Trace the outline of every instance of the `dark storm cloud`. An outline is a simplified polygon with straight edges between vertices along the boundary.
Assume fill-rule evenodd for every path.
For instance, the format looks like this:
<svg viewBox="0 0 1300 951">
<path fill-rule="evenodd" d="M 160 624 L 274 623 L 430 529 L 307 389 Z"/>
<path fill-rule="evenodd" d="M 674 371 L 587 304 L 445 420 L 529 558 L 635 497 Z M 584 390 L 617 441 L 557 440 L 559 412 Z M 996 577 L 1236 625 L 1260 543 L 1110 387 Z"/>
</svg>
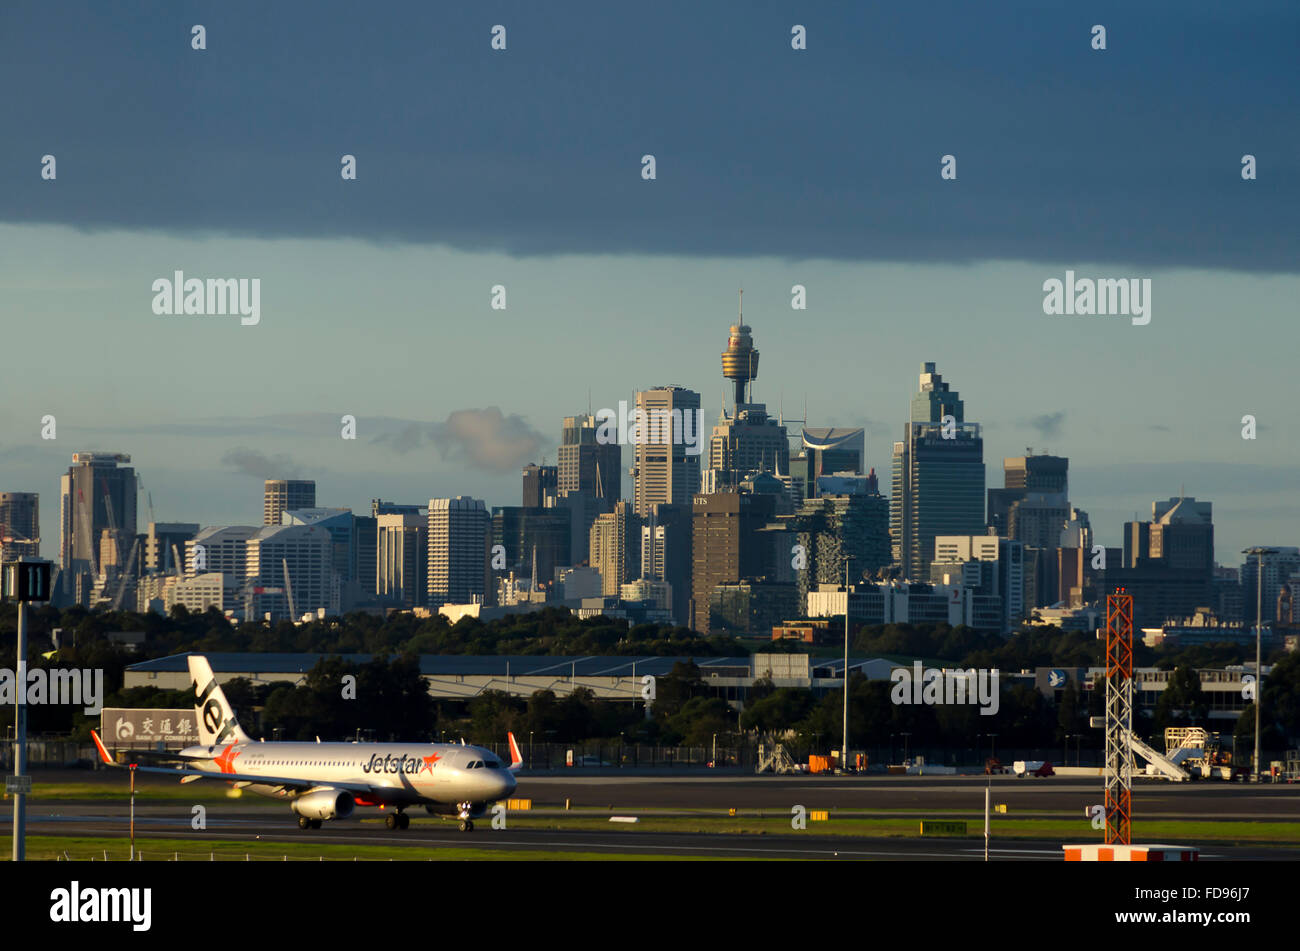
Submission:
<svg viewBox="0 0 1300 951">
<path fill-rule="evenodd" d="M 8 0 L 0 36 L 0 84 L 24 92 L 0 100 L 6 146 L 0 153 L 0 221 L 260 236 L 339 237 L 437 243 L 531 255 L 595 252 L 961 262 L 988 258 L 1296 271 L 1294 209 L 1300 196 L 1294 55 L 1300 6 L 1269 0 L 1239 10 L 1204 1 L 1141 8 L 1111 1 L 1051 8 L 1036 2 L 828 5 L 657 3 L 651 15 L 635 4 L 498 2 L 489 17 L 475 7 L 415 2 L 367 7 L 332 0 L 304 7 L 250 2 L 109 5 Z M 357 156 L 358 180 L 344 183 L 338 175 L 342 154 Z M 508 26 L 507 51 L 488 48 L 492 23 Z M 793 22 L 807 26 L 808 50 L 789 48 Z M 1245 152 L 1259 159 L 1258 181 L 1239 178 Z M 207 50 L 189 48 L 193 23 L 207 26 Z M 956 156 L 957 180 L 940 180 L 940 156 Z M 57 158 L 58 180 L 40 180 L 40 157 Z M 1089 46 L 1094 22 L 1108 27 L 1106 51 Z M 657 181 L 641 180 L 641 156 L 657 157 Z"/>
</svg>

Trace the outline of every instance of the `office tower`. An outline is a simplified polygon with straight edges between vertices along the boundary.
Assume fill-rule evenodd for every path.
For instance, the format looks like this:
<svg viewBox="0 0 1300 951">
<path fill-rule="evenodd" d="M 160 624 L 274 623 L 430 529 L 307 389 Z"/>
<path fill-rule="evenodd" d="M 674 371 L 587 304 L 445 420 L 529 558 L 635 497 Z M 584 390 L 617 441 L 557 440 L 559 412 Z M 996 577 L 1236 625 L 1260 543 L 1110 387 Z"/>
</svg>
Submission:
<svg viewBox="0 0 1300 951">
<path fill-rule="evenodd" d="M 466 496 L 453 498 L 431 499 L 428 508 L 428 606 L 435 609 L 445 603 L 459 604 L 484 603 L 488 592 L 490 520 L 484 501 Z"/>
<path fill-rule="evenodd" d="M 733 415 L 728 417 L 724 404 L 710 438 L 708 467 L 711 475 L 701 483 L 713 492 L 735 490 L 744 476 L 752 472 L 788 473 L 790 465 L 788 434 L 783 424 L 768 417 L 764 404 L 752 402 L 751 384 L 757 375 L 759 353 L 753 347 L 751 328 L 743 323 L 743 314 L 741 322 L 731 326 L 727 350 L 722 353 L 723 376 L 734 384 Z"/>
<path fill-rule="evenodd" d="M 757 535 L 775 516 L 775 496 L 724 492 L 694 496 L 692 511 L 692 598 L 690 626 L 705 635 L 711 632 L 710 606 L 713 602 L 713 590 L 718 586 L 764 575 L 767 552 L 757 542 Z"/>
<path fill-rule="evenodd" d="M 864 430 L 860 428 L 811 428 L 805 427 L 802 432 L 803 453 L 808 463 L 807 479 L 812 484 L 814 495 L 817 491 L 817 480 L 824 476 L 828 477 L 840 473 L 860 474 L 863 470 L 865 455 L 865 441 Z"/>
<path fill-rule="evenodd" d="M 988 490 L 987 524 L 999 535 L 1005 537 L 1018 537 L 1013 532 L 1013 509 L 1017 502 L 1033 498 L 1030 504 L 1041 510 L 1033 514 L 1026 512 L 1024 518 L 1030 532 L 1037 531 L 1036 520 L 1045 514 L 1042 510 L 1048 507 L 1068 507 L 1068 459 L 1064 457 L 1031 454 L 1024 457 L 1004 457 L 1004 488 Z M 1020 538 L 1027 544 L 1037 544 L 1032 539 Z M 1054 542 L 1043 547 L 1055 547 Z"/>
<path fill-rule="evenodd" d="M 641 576 L 641 533 L 642 521 L 635 513 L 628 502 L 619 501 L 613 512 L 603 513 L 596 518 L 590 531 L 589 545 L 591 566 L 600 570 L 604 595 L 617 597 L 623 584 L 633 581 Z"/>
<path fill-rule="evenodd" d="M 929 361 L 922 366 L 918 392 L 911 402 L 911 413 L 902 440 L 893 444 L 893 486 L 891 498 L 891 530 L 894 558 L 907 577 L 920 581 L 928 577 L 936 535 L 976 535 L 984 532 L 984 480 L 983 447 L 979 424 L 964 421 L 964 403 L 935 370 L 935 364 Z"/>
<path fill-rule="evenodd" d="M 196 523 L 164 523 L 150 522 L 145 538 L 144 551 L 144 571 L 149 574 L 161 574 L 184 573 L 183 553 L 187 542 L 194 538 L 201 526 Z"/>
<path fill-rule="evenodd" d="M 1241 584 L 1242 612 L 1248 624 L 1255 625 L 1259 595 L 1256 586 L 1259 582 L 1262 557 L 1262 622 L 1266 624 L 1275 621 L 1277 617 L 1277 601 L 1283 585 L 1287 585 L 1292 577 L 1300 573 L 1300 547 L 1274 547 L 1271 554 L 1243 556 L 1244 560 L 1240 570 Z"/>
<path fill-rule="evenodd" d="M 522 508 L 541 508 L 554 506 L 558 495 L 558 466 L 537 465 L 530 463 L 522 469 Z"/>
<path fill-rule="evenodd" d="M 614 503 L 620 499 L 621 463 L 621 446 L 616 442 L 597 442 L 598 429 L 595 417 L 585 414 L 564 418 L 558 462 L 558 491 L 560 495 L 577 492 L 602 503 L 602 511 L 611 511 Z"/>
<path fill-rule="evenodd" d="M 282 513 L 287 510 L 311 509 L 316 507 L 316 486 L 314 480 L 266 480 L 264 486 L 264 510 L 263 525 L 282 525 Z"/>
<path fill-rule="evenodd" d="M 671 588 L 671 609 L 675 624 L 685 626 L 689 621 L 692 586 L 692 505 L 689 500 L 684 504 L 654 504 L 641 530 L 641 573 L 643 578 L 666 582 Z"/>
<path fill-rule="evenodd" d="M 247 543 L 260 529 L 255 526 L 215 526 L 203 528 L 184 543 L 185 577 L 189 580 L 202 574 L 215 572 L 230 575 L 236 586 L 242 586 L 247 579 Z"/>
<path fill-rule="evenodd" d="M 135 470 L 128 466 L 131 457 L 126 453 L 78 452 L 73 455 L 73 464 L 61 478 L 61 578 L 65 595 L 78 604 L 89 605 L 92 581 L 99 572 L 98 553 L 103 531 L 110 530 L 116 544 L 134 538 L 136 531 L 136 488 Z M 125 561 L 125 551 L 116 561 Z"/>
<path fill-rule="evenodd" d="M 634 443 L 634 511 L 641 517 L 647 516 L 652 506 L 659 503 L 687 504 L 700 487 L 700 457 L 703 446 L 701 406 L 699 393 L 677 386 L 662 386 L 636 393 L 638 431 Z"/>
<path fill-rule="evenodd" d="M 288 509 L 281 512 L 281 523 L 288 525 L 314 525 L 324 529 L 330 534 L 332 547 L 331 564 L 337 580 L 341 610 L 347 612 L 373 602 L 376 596 L 375 585 L 377 574 L 377 518 L 373 516 L 357 516 L 349 508 L 314 508 Z"/>
<path fill-rule="evenodd" d="M 967 536 L 937 536 L 935 542 L 935 557 L 930 566 L 930 582 L 936 584 L 958 584 L 973 589 L 977 594 L 997 597 L 1001 613 L 1000 629 L 1005 633 L 1015 629 L 1029 613 L 1024 599 L 1025 581 L 1025 546 L 1017 541 L 992 535 L 971 535 Z"/>
<path fill-rule="evenodd" d="M 1122 560 L 1118 566 L 1108 565 L 1104 577 L 1105 588 L 1125 587 L 1134 599 L 1134 626 L 1157 626 L 1169 621 L 1180 621 L 1194 615 L 1198 607 L 1211 607 L 1217 600 L 1218 592 L 1214 580 L 1214 540 L 1211 503 L 1189 498 L 1173 498 L 1152 503 L 1152 519 L 1144 522 L 1133 521 L 1124 523 Z"/>
<path fill-rule="evenodd" d="M 246 542 L 246 580 L 251 587 L 280 588 L 284 591 L 255 594 L 254 617 L 270 612 L 274 618 L 296 620 L 306 614 L 316 614 L 322 610 L 328 615 L 340 612 L 340 578 L 336 566 L 336 538 L 324 524 L 289 523 L 276 526 L 262 526 Z"/>
<path fill-rule="evenodd" d="M 891 564 L 892 556 L 889 531 L 889 501 L 876 492 L 845 495 L 829 495 L 806 500 L 788 522 L 797 543 L 802 546 L 804 567 L 795 571 L 800 603 L 806 603 L 808 592 L 817 590 L 820 584 L 844 584 L 847 557 L 850 583 Z"/>
<path fill-rule="evenodd" d="M 505 556 L 505 567 L 496 569 L 498 573 L 513 571 L 517 577 L 532 577 L 534 568 L 539 585 L 549 583 L 557 567 L 571 565 L 571 510 L 564 507 L 509 507 L 494 507 L 492 511 L 491 542 L 493 547 L 502 545 Z"/>
<path fill-rule="evenodd" d="M 399 513 L 377 515 L 377 541 L 376 592 L 382 604 L 410 608 L 425 605 L 428 589 L 428 515 Z"/>
<path fill-rule="evenodd" d="M 9 561 L 24 557 L 38 558 L 40 541 L 39 522 L 39 494 L 26 492 L 0 492 L 0 561 Z"/>
</svg>

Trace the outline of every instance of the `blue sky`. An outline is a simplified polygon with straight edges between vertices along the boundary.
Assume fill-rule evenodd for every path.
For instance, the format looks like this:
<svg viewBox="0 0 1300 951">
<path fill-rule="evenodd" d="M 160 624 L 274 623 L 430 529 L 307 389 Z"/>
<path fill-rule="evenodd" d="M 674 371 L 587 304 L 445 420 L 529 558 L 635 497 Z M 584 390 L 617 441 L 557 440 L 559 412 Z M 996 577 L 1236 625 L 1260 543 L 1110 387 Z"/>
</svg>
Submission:
<svg viewBox="0 0 1300 951">
<path fill-rule="evenodd" d="M 635 388 L 673 382 L 700 390 L 710 419 L 723 391 L 719 360 L 740 285 L 762 360 L 755 396 L 815 425 L 865 425 L 869 463 L 884 475 L 922 360 L 933 360 L 966 400 L 968 418 L 984 423 L 990 486 L 1000 483 L 1000 459 L 1031 446 L 1071 457 L 1072 500 L 1090 512 L 1102 541 L 1118 544 L 1120 521 L 1179 491 L 1214 501 L 1220 561 L 1250 543 L 1300 544 L 1295 393 L 1300 136 L 1294 55 L 1300 12 L 1293 4 L 998 4 L 992 11 L 957 2 L 895 8 L 841 4 L 520 4 L 273 7 L 248 3 L 58 4 L 11 2 L 0 13 L 0 81 L 23 92 L 0 103 L 0 296 L 8 358 L 0 385 L 0 489 L 42 492 L 45 554 L 57 550 L 57 479 L 77 449 L 130 451 L 162 521 L 256 522 L 264 476 L 317 477 L 321 503 L 365 509 L 372 495 L 411 501 L 460 492 L 517 505 L 519 463 L 554 457 L 561 415 L 629 400 Z M 261 278 L 262 322 L 153 315 L 151 282 L 179 268 L 189 276 Z M 1043 280 L 1079 276 L 1152 279 L 1153 322 L 1043 315 Z M 808 287 L 808 310 L 790 310 L 791 284 Z M 358 417 L 358 440 L 338 438 L 343 413 Z M 357 156 L 358 180 L 341 181 L 339 157 Z M 957 181 L 939 179 L 941 155 L 957 156 Z M 793 23 L 807 26 L 808 50 L 789 48 Z M 1244 153 L 1257 156 L 1259 180 L 1241 181 Z M 1241 416 L 1258 417 L 1259 439 L 1241 440 Z M 56 155 L 58 180 L 40 180 L 42 155 Z M 490 28 L 507 26 L 507 51 L 490 50 Z M 189 48 L 193 23 L 207 26 L 207 50 Z M 39 419 L 56 415 L 58 439 L 41 441 Z M 1092 24 L 1107 26 L 1107 50 L 1090 49 Z M 492 285 L 507 286 L 507 310 L 489 308 Z M 657 180 L 641 180 L 641 155 L 656 155 Z"/>
</svg>

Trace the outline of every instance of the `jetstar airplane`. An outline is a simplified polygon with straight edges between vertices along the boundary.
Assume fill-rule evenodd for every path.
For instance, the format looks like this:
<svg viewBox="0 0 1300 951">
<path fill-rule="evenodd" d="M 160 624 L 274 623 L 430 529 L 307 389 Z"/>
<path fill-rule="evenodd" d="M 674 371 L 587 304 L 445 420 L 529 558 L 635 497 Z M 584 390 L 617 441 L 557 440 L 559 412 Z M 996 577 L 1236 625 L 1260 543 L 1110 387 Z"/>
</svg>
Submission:
<svg viewBox="0 0 1300 951">
<path fill-rule="evenodd" d="M 473 820 L 484 815 L 495 802 L 506 798 L 516 789 L 515 773 L 523 762 L 514 734 L 508 734 L 512 762 L 507 767 L 489 750 L 475 746 L 444 744 L 254 742 L 242 730 L 205 657 L 191 654 L 187 659 L 195 693 L 195 712 L 202 745 L 181 750 L 177 756 L 185 765 L 174 768 L 116 764 L 95 732 L 91 733 L 103 761 L 110 766 L 180 776 L 182 784 L 206 778 L 223 780 L 272 798 L 288 801 L 302 829 L 319 829 L 324 820 L 348 818 L 358 805 L 393 809 L 385 818 L 389 830 L 409 827 L 408 807 L 423 805 L 430 815 L 459 819 L 460 831 L 473 831 Z"/>
</svg>

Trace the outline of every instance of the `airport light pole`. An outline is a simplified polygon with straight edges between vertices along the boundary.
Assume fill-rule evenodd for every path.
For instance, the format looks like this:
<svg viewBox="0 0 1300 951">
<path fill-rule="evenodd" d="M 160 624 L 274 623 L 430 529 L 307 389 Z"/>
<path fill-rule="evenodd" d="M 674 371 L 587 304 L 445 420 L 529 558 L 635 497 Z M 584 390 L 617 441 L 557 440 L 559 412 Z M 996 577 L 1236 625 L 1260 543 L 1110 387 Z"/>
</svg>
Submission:
<svg viewBox="0 0 1300 951">
<path fill-rule="evenodd" d="M 14 816 L 12 828 L 12 858 L 14 862 L 25 861 L 25 815 L 26 797 L 30 793 L 31 779 L 26 775 L 27 699 L 27 668 L 28 602 L 46 602 L 50 599 L 51 561 L 24 557 L 0 567 L 0 596 L 17 602 L 16 663 L 14 742 L 14 773 L 12 779 L 6 781 L 6 791 L 14 794 Z"/>
<path fill-rule="evenodd" d="M 840 768 L 842 772 L 847 770 L 848 703 L 849 691 L 849 643 L 850 609 L 849 564 L 854 558 L 845 557 L 845 591 L 846 599 L 845 603 L 844 678 L 843 731 Z"/>
<path fill-rule="evenodd" d="M 904 763 L 906 766 L 908 759 L 907 750 L 908 752 L 908 739 L 911 735 L 910 732 L 903 732 L 899 734 L 904 738 L 905 749 L 904 750 Z"/>
<path fill-rule="evenodd" d="M 1277 553 L 1275 549 L 1267 547 L 1254 547 L 1243 551 L 1244 555 L 1255 554 L 1257 558 L 1256 586 L 1257 592 L 1255 672 L 1255 693 L 1253 702 L 1255 710 L 1254 747 L 1252 766 L 1252 777 L 1255 782 L 1259 782 L 1261 777 L 1260 764 L 1260 726 L 1263 685 L 1262 680 L 1261 652 L 1263 571 L 1262 564 L 1263 556 Z"/>
</svg>

